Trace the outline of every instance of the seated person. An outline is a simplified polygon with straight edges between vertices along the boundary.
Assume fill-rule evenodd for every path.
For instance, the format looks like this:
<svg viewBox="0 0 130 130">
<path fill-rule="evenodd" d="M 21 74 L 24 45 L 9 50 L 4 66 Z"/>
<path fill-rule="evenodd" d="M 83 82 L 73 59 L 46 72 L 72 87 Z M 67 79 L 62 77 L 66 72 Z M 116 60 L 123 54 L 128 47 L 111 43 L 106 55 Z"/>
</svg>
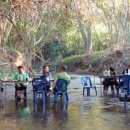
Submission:
<svg viewBox="0 0 130 130">
<path fill-rule="evenodd" d="M 15 72 L 14 79 L 14 80 L 19 81 L 21 81 L 19 83 L 15 83 L 16 95 L 15 96 L 20 98 L 21 99 L 22 99 L 24 95 L 24 91 L 25 92 L 27 87 L 25 83 L 22 81 L 27 81 L 29 79 L 29 75 L 24 71 L 24 67 L 22 66 L 18 66 L 17 68 L 18 72 L 16 74 Z"/>
<path fill-rule="evenodd" d="M 123 70 L 122 74 L 130 74 L 130 66 L 129 64 L 127 69 Z"/>
<path fill-rule="evenodd" d="M 115 86 L 118 93 L 119 89 L 119 85 L 116 78 L 105 78 L 103 82 L 101 83 L 104 85 L 103 89 L 103 93 L 106 94 L 107 94 L 108 88 L 110 86 L 116 85 Z M 114 70 L 111 66 L 110 68 L 110 76 L 112 76 L 116 75 Z M 114 95 L 114 92 L 113 93 Z"/>
<path fill-rule="evenodd" d="M 66 66 L 62 65 L 59 69 L 59 73 L 57 73 L 54 79 L 55 79 L 54 82 L 52 89 L 51 87 L 52 92 L 54 90 L 56 90 L 56 83 L 58 79 L 62 79 L 67 81 L 69 84 L 70 80 L 70 76 L 67 74 L 66 70 Z"/>
<path fill-rule="evenodd" d="M 41 78 L 45 78 L 47 81 L 47 83 L 45 87 L 46 92 L 49 93 L 51 84 L 50 85 L 51 73 L 49 71 L 49 66 L 45 65 L 46 66 L 43 66 L 41 73 L 40 71 L 40 76 Z"/>
<path fill-rule="evenodd" d="M 123 70 L 122 74 L 126 74 L 127 76 L 127 74 L 130 75 L 130 65 L 128 65 L 128 68 L 124 70 Z M 120 80 L 121 93 L 122 92 L 125 90 L 127 90 L 127 88 L 122 89 L 124 88 L 122 87 L 124 84 L 122 80 Z"/>
</svg>

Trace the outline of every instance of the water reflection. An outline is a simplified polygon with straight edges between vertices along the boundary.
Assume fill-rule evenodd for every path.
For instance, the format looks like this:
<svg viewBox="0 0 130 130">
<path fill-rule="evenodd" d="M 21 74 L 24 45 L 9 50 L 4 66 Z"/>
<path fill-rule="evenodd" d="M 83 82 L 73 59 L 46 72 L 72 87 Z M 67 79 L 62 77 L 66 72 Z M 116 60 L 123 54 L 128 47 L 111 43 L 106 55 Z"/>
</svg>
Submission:
<svg viewBox="0 0 130 130">
<path fill-rule="evenodd" d="M 55 111 L 58 112 L 60 111 L 67 112 L 68 103 L 56 103 L 54 104 L 55 106 Z"/>
<path fill-rule="evenodd" d="M 32 104 L 34 105 L 34 111 L 35 115 L 38 115 L 40 112 L 40 114 L 44 114 L 48 112 L 49 111 L 53 110 L 53 111 L 58 113 L 62 111 L 63 112 L 67 112 L 67 108 L 68 104 L 66 103 L 53 103 L 51 102 L 47 103 L 40 102 Z"/>
<path fill-rule="evenodd" d="M 63 104 L 57 103 L 55 104 L 54 102 L 44 103 L 40 102 L 37 104 L 33 104 L 34 106 L 34 115 L 33 122 L 35 125 L 39 125 L 40 128 L 42 128 L 42 127 L 47 130 L 57 129 L 61 129 L 59 128 L 62 127 L 62 125 L 67 123 L 68 118 L 67 109 L 67 104 Z"/>
<path fill-rule="evenodd" d="M 116 130 L 114 129 L 123 130 L 129 130 L 130 128 L 130 122 L 129 124 L 130 117 L 130 113 L 125 113 L 119 109 L 115 109 L 118 108 L 116 99 L 101 97 L 103 98 L 91 98 L 88 100 L 84 100 L 84 98 L 80 98 L 81 102 L 81 103 L 77 104 L 79 103 L 70 102 L 67 104 L 61 103 L 63 102 L 55 103 L 52 101 L 43 104 L 42 101 L 37 104 L 33 104 L 33 100 L 28 100 L 24 102 L 20 103 L 15 102 L 15 100 L 7 100 L 6 103 L 3 108 L 0 109 L 0 128 L 3 130 L 8 130 L 6 129 L 15 130 L 43 130 L 41 129 L 48 130 L 80 130 L 78 129 L 85 130 Z"/>
<path fill-rule="evenodd" d="M 15 100 L 16 111 L 17 115 L 21 117 L 25 117 L 29 115 L 30 114 L 30 110 L 28 106 L 27 105 L 27 101 L 25 98 L 22 102 L 21 100 L 19 101 L 20 100 Z"/>
<path fill-rule="evenodd" d="M 2 99 L 0 99 L 0 109 L 3 109 L 4 107 L 4 103 Z"/>
<path fill-rule="evenodd" d="M 40 113 L 44 114 L 46 112 L 46 108 L 47 104 L 46 103 L 38 102 L 39 103 L 34 103 L 34 111 L 35 115 L 38 115 L 38 113 L 42 114 Z"/>
</svg>

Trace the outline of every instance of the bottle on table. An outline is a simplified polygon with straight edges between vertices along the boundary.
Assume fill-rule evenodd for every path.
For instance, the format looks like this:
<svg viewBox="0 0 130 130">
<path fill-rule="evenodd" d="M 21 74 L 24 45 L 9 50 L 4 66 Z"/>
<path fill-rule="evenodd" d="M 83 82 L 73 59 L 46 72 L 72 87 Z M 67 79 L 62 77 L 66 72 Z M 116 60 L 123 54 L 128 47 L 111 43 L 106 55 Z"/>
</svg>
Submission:
<svg viewBox="0 0 130 130">
<path fill-rule="evenodd" d="M 106 70 L 108 71 L 108 76 L 110 76 L 110 69 Z"/>
<path fill-rule="evenodd" d="M 130 75 L 130 69 L 128 69 L 128 75 Z"/>
<path fill-rule="evenodd" d="M 104 76 L 110 76 L 110 70 L 108 69 L 107 68 L 104 72 Z"/>
</svg>

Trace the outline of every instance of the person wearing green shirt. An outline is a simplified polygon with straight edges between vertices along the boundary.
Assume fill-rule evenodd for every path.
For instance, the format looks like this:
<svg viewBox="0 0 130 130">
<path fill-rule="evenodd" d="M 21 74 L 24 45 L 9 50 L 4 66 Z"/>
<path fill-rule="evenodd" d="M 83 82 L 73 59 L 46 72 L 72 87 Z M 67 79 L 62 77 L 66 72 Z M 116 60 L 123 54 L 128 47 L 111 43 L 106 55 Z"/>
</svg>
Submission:
<svg viewBox="0 0 130 130">
<path fill-rule="evenodd" d="M 54 79 L 54 83 L 52 87 L 51 88 L 52 92 L 55 88 L 56 90 L 56 83 L 58 79 L 62 79 L 67 81 L 69 85 L 70 80 L 70 76 L 67 74 L 66 70 L 66 66 L 62 65 L 59 69 L 60 72 L 55 75 Z"/>
<path fill-rule="evenodd" d="M 15 84 L 16 94 L 15 96 L 21 99 L 23 98 L 25 92 L 27 87 L 25 83 L 25 81 L 27 81 L 29 79 L 29 75 L 24 71 L 24 67 L 22 66 L 18 66 L 17 68 L 17 72 L 15 74 L 13 79 L 17 81 L 19 81 L 19 82 Z"/>
</svg>

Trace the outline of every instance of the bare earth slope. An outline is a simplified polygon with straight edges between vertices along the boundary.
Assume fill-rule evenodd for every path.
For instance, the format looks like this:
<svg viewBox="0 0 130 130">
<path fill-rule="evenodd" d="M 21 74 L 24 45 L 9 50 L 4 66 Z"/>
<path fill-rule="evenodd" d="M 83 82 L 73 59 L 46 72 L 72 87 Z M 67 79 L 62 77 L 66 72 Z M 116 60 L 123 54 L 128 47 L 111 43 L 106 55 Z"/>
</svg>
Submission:
<svg viewBox="0 0 130 130">
<path fill-rule="evenodd" d="M 95 58 L 93 59 L 89 57 L 79 58 L 75 60 L 74 60 L 67 64 L 67 65 L 69 69 L 69 71 L 76 73 L 83 74 L 92 74 L 97 75 L 103 71 L 104 69 L 104 67 L 111 67 L 115 68 L 116 73 L 119 74 L 126 68 L 129 63 L 130 65 L 130 48 L 126 47 L 128 48 L 124 48 L 124 49 L 109 53 L 108 53 L 105 55 L 98 58 Z"/>
</svg>

